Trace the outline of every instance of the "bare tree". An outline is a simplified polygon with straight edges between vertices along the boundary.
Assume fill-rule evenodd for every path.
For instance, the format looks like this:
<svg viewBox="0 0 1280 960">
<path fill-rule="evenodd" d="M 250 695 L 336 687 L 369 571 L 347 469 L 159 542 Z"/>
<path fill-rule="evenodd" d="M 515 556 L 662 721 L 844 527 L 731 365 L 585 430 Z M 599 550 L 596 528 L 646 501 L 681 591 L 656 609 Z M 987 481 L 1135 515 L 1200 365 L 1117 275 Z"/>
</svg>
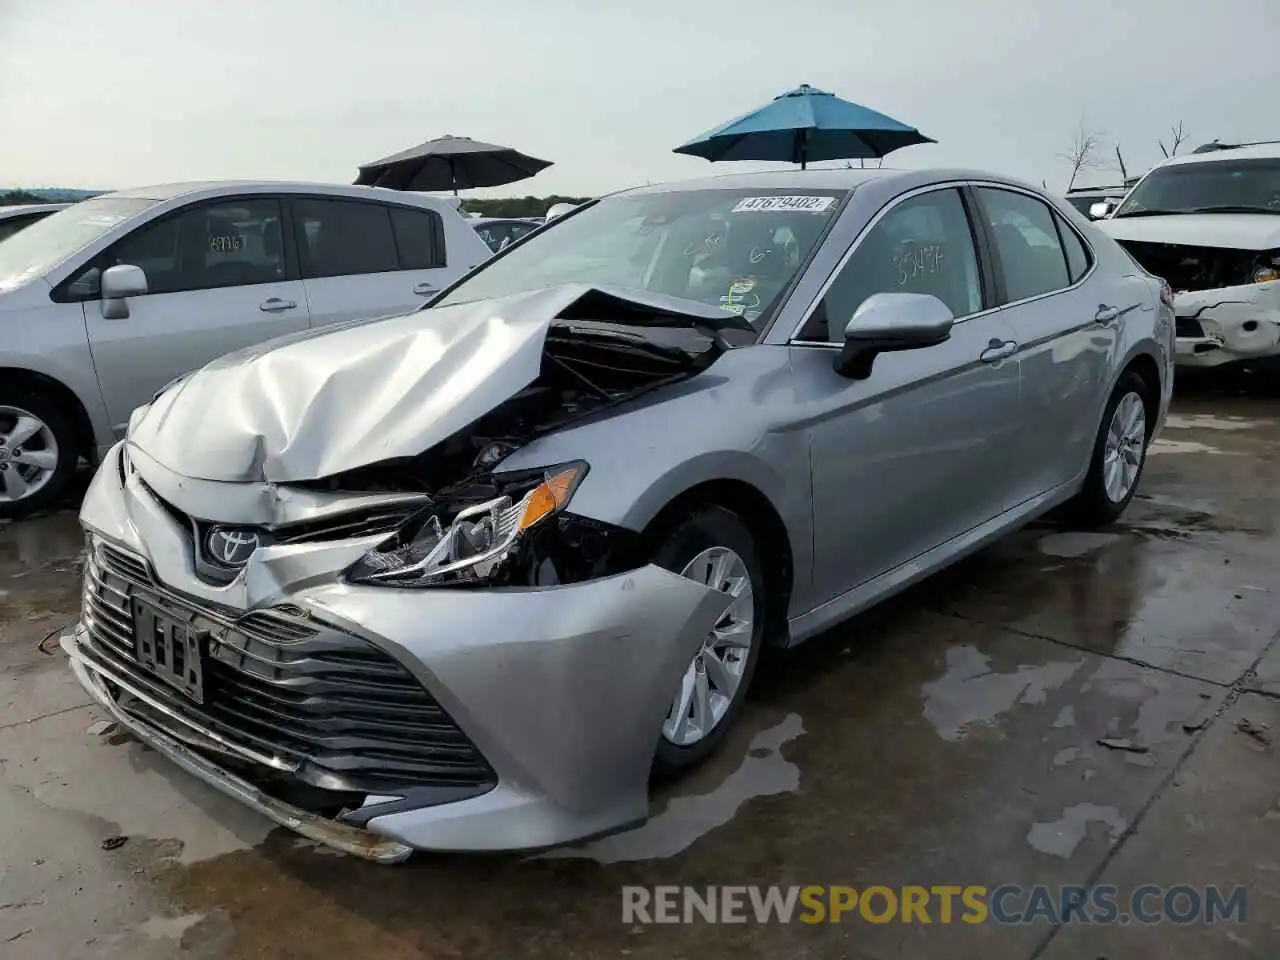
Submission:
<svg viewBox="0 0 1280 960">
<path fill-rule="evenodd" d="M 1163 140 L 1159 140 L 1158 144 L 1162 152 L 1166 158 L 1176 155 L 1179 147 L 1187 138 L 1184 128 L 1183 122 L 1179 121 L 1176 125 L 1171 127 L 1171 144 L 1167 149 Z"/>
<path fill-rule="evenodd" d="M 1071 190 L 1081 171 L 1085 169 L 1094 169 L 1100 166 L 1100 153 L 1103 139 L 1101 132 L 1089 130 L 1082 118 L 1069 149 L 1058 154 L 1059 158 L 1070 164 L 1071 171 L 1066 190 Z"/>
<path fill-rule="evenodd" d="M 1120 145 L 1117 143 L 1115 147 L 1116 160 L 1122 180 L 1122 184 L 1127 183 L 1128 179 L 1127 168 L 1122 155 Z"/>
</svg>

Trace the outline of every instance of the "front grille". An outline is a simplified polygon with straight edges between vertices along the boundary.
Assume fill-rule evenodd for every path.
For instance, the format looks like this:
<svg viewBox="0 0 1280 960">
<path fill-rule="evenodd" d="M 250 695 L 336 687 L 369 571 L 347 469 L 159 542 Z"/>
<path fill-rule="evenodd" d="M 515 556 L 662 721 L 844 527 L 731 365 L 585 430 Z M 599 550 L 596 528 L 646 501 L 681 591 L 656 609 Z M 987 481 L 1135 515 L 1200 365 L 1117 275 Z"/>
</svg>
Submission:
<svg viewBox="0 0 1280 960">
<path fill-rule="evenodd" d="M 1197 319 L 1179 317 L 1175 319 L 1175 332 L 1177 337 L 1190 338 L 1200 338 L 1204 336 L 1203 328 L 1201 324 Z"/>
<path fill-rule="evenodd" d="M 385 792 L 422 786 L 481 786 L 495 782 L 494 774 L 479 752 L 443 709 L 402 665 L 367 641 L 300 617 L 297 608 L 283 607 L 232 618 L 156 590 L 146 561 L 102 544 L 85 567 L 83 620 L 88 633 L 87 654 L 121 678 L 191 723 L 257 755 L 277 758 L 298 768 L 298 775 L 316 785 L 352 791 Z M 203 663 L 203 703 L 198 703 L 145 669 L 137 655 L 132 603 L 138 599 L 162 605 L 210 637 Z"/>
</svg>

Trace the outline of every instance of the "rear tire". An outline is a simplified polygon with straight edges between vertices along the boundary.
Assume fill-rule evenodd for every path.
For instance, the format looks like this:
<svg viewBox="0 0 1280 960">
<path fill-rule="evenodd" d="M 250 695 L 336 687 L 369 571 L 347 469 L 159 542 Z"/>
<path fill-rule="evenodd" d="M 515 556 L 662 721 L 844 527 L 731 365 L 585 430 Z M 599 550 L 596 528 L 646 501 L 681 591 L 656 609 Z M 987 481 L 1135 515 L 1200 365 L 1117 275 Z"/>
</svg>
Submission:
<svg viewBox="0 0 1280 960">
<path fill-rule="evenodd" d="M 1087 529 L 1109 525 L 1120 517 L 1133 498 L 1145 467 L 1147 452 L 1155 419 L 1149 401 L 1151 389 L 1138 373 L 1129 370 L 1121 378 L 1106 405 L 1094 446 L 1090 466 L 1081 490 L 1068 505 L 1067 515 L 1074 525 Z"/>
<path fill-rule="evenodd" d="M 720 506 L 697 507 L 672 528 L 654 551 L 654 564 L 723 590 L 737 597 L 688 667 L 672 699 L 655 754 L 654 773 L 667 777 L 701 763 L 716 750 L 743 705 L 763 643 L 767 606 L 765 592 L 766 584 L 756 540 L 738 515 Z"/>
<path fill-rule="evenodd" d="M 59 406 L 42 393 L 18 387 L 0 387 L 0 518 L 20 518 L 48 508 L 62 494 L 73 475 L 79 459 L 79 451 L 71 419 Z"/>
</svg>

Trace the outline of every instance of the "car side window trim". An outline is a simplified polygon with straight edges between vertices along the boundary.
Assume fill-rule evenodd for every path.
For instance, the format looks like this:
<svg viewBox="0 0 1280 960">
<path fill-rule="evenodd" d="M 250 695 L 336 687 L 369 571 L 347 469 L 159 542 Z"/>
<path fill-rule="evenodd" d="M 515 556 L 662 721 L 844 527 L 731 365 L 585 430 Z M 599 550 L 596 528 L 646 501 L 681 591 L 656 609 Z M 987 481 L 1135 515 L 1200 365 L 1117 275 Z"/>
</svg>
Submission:
<svg viewBox="0 0 1280 960">
<path fill-rule="evenodd" d="M 408 267 L 400 250 L 399 241 L 391 217 L 392 211 L 399 210 L 430 217 L 434 257 L 438 262 L 437 266 L 428 269 L 439 269 L 448 267 L 449 254 L 442 214 L 433 207 L 351 196 L 308 193 L 291 193 L 284 197 L 288 217 L 290 236 L 299 267 L 299 277 L 303 279 L 333 279 L 334 277 L 307 277 L 301 269 L 301 255 L 299 232 L 302 228 L 300 220 L 296 216 L 296 203 L 309 201 L 318 202 L 327 201 L 366 205 L 381 209 L 387 217 L 396 254 L 397 265 L 395 269 L 378 271 L 368 274 L 349 274 L 345 276 L 378 275 L 422 268 Z"/>
<path fill-rule="evenodd" d="M 1052 218 L 1058 234 L 1059 242 L 1067 256 L 1068 274 L 1073 285 L 1079 280 L 1072 276 L 1071 261 L 1070 255 L 1067 251 L 1067 240 L 1065 235 L 1069 233 L 1079 245 L 1085 256 L 1086 266 L 1079 279 L 1083 279 L 1091 270 L 1095 261 L 1092 249 L 1075 229 L 1068 224 L 1066 220 L 1058 211 L 1051 208 Z"/>
<path fill-rule="evenodd" d="M 929 193 L 953 190 L 959 193 L 968 223 L 979 272 L 979 282 L 983 308 L 978 311 L 955 318 L 955 323 L 961 323 L 998 311 L 1000 307 L 988 305 L 984 263 L 984 244 L 964 195 L 965 181 L 948 181 L 928 184 L 905 192 L 893 198 L 880 208 L 855 237 L 800 316 L 787 341 L 788 345 L 840 350 L 843 345 L 837 342 L 799 339 L 799 335 L 840 276 L 844 269 L 871 232 L 886 216 L 903 203 Z"/>
<path fill-rule="evenodd" d="M 276 203 L 279 214 L 285 275 L 273 280 L 250 284 L 229 284 L 212 287 L 197 287 L 138 295 L 143 297 L 176 293 L 188 293 L 292 281 L 300 279 L 297 251 L 291 241 L 287 196 L 270 193 L 248 193 L 204 198 L 169 210 L 139 224 L 73 269 L 51 292 L 50 298 L 53 302 L 64 303 L 92 302 L 100 299 L 100 292 L 93 292 L 81 294 L 71 293 L 71 288 L 88 272 L 96 268 L 100 273 L 119 247 L 144 230 L 150 230 L 177 218 L 205 208 L 230 204 L 267 201 Z"/>
<path fill-rule="evenodd" d="M 443 269 L 448 267 L 448 252 L 442 216 L 434 209 L 398 204 L 382 204 L 387 208 L 392 230 L 392 237 L 396 250 L 398 271 L 406 271 L 428 269 Z M 402 249 L 400 231 L 397 227 L 394 213 L 400 211 L 427 218 L 429 225 L 429 237 L 431 260 L 431 266 L 423 267 L 410 265 L 405 253 Z"/>
<path fill-rule="evenodd" d="M 1001 303 L 996 309 L 1002 309 L 1034 302 L 1075 290 L 1091 277 L 1097 267 L 1098 259 L 1095 251 L 1086 237 L 1072 226 L 1057 208 L 1055 204 L 1035 192 L 1007 184 L 989 181 L 966 181 L 966 187 L 979 188 L 1003 190 L 1024 195 L 1045 205 L 1048 209 L 1055 225 L 1060 221 L 1075 234 L 1085 249 L 1090 265 L 1078 279 L 1061 288 L 1020 299 Z M 1000 292 L 1005 294 L 1002 268 L 997 270 Z M 981 210 L 982 201 L 980 195 L 975 197 L 975 201 Z M 999 267 L 998 254 L 992 249 L 995 264 Z M 1070 267 L 1068 262 L 1067 267 L 1068 280 L 1070 280 Z M 985 231 L 986 215 L 980 218 L 984 225 Z M 1067 254 L 1063 247 L 1064 260 Z M 1061 236 L 1058 241 L 1061 247 Z"/>
</svg>

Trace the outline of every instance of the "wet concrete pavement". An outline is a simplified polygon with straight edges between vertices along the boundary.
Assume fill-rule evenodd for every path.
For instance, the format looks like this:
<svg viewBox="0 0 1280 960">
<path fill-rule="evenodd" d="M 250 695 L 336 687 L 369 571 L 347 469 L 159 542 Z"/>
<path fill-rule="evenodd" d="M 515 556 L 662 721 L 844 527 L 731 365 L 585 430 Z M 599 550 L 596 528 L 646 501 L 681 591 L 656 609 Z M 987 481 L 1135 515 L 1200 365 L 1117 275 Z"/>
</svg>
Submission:
<svg viewBox="0 0 1280 960">
<path fill-rule="evenodd" d="M 728 746 L 711 764 L 660 792 L 652 821 L 637 830 L 549 856 L 422 856 L 399 868 L 379 868 L 316 848 L 205 788 L 135 742 L 94 727 L 103 718 L 39 641 L 76 614 L 81 539 L 71 510 L 0 529 L 0 957 L 222 958 L 683 957 L 1016 958 L 1273 957 L 1280 953 L 1280 780 L 1271 730 L 1280 735 L 1280 613 L 1275 574 L 1280 556 L 1280 401 L 1203 393 L 1181 397 L 1125 522 L 1104 534 L 1077 534 L 1047 524 L 1028 529 L 825 637 L 763 663 L 754 696 Z M 1138 884 L 1247 886 L 1246 922 L 1187 926 L 999 924 L 871 924 L 852 913 L 840 924 L 623 924 L 622 885 L 1009 885 Z"/>
</svg>

